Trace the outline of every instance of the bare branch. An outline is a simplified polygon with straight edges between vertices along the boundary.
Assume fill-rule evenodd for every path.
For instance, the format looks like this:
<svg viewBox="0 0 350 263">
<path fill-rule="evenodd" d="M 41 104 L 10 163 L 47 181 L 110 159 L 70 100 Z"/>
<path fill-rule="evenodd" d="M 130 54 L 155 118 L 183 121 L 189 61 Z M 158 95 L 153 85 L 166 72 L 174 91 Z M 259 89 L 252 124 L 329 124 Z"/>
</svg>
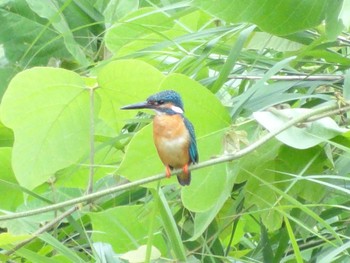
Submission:
<svg viewBox="0 0 350 263">
<path fill-rule="evenodd" d="M 288 81 L 343 81 L 344 79 L 344 75 L 293 75 L 277 76 L 279 75 L 275 76 L 272 76 L 269 80 Z M 263 76 L 249 75 L 231 75 L 230 74 L 229 79 L 233 79 L 254 80 L 259 80 L 263 78 Z"/>
<path fill-rule="evenodd" d="M 75 206 L 64 212 L 54 219 L 40 228 L 38 230 L 31 234 L 32 236 L 29 238 L 19 243 L 13 248 L 12 249 L 5 252 L 4 254 L 8 256 L 9 256 L 21 248 L 35 239 L 41 234 L 51 229 L 52 228 L 62 220 L 73 213 L 74 212 L 78 209 L 78 206 Z"/>
<path fill-rule="evenodd" d="M 267 134 L 242 150 L 232 154 L 225 154 L 220 156 L 189 167 L 189 170 L 197 170 L 206 167 L 234 160 L 239 158 L 253 151 L 271 139 L 285 130 L 299 123 L 307 121 L 315 116 L 330 116 L 344 112 L 344 109 L 348 109 L 348 105 L 344 105 L 343 107 L 339 107 L 338 103 L 335 102 L 330 105 L 315 109 L 307 113 L 294 118 L 285 123 L 282 127 L 272 132 Z M 26 217 L 63 208 L 67 206 L 76 205 L 80 203 L 90 202 L 96 199 L 107 195 L 126 190 L 165 178 L 165 172 L 160 174 L 154 175 L 146 178 L 116 186 L 69 200 L 63 202 L 37 209 L 0 216 L 0 221 L 23 217 Z M 173 175 L 180 173 L 181 169 L 173 170 Z"/>
<path fill-rule="evenodd" d="M 95 119 L 94 121 L 95 115 L 94 97 L 95 90 L 94 88 L 90 88 L 90 139 L 89 137 L 90 143 L 90 154 L 89 158 L 90 163 L 89 172 L 89 179 L 86 194 L 89 194 L 93 192 L 93 188 L 94 170 L 94 166 L 95 150 L 94 146 L 95 140 L 94 142 L 95 126 Z"/>
</svg>

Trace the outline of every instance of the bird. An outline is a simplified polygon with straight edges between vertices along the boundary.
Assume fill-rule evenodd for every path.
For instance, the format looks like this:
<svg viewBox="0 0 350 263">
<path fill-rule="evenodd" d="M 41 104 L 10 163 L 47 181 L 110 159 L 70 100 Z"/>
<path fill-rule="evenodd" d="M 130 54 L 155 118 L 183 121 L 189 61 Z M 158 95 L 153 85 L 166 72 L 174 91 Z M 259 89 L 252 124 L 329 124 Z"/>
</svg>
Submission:
<svg viewBox="0 0 350 263">
<path fill-rule="evenodd" d="M 191 173 L 188 169 L 189 165 L 198 163 L 198 153 L 195 132 L 193 125 L 184 115 L 184 105 L 182 100 L 180 94 L 173 90 L 164 90 L 150 96 L 145 101 L 133 104 L 127 105 L 121 108 L 122 110 L 141 109 L 151 109 L 155 111 L 155 115 L 153 119 L 153 139 L 160 159 L 165 166 L 166 177 L 171 178 L 171 170 L 176 169 L 182 169 L 182 171 L 177 177 L 179 184 L 183 186 L 190 185 L 191 179 Z"/>
</svg>

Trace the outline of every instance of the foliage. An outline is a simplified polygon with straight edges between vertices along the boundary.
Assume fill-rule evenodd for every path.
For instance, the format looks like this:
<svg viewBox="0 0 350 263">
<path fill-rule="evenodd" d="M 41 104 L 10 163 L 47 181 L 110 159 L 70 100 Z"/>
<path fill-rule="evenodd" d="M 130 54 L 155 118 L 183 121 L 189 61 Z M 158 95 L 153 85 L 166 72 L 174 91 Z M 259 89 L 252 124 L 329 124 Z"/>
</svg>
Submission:
<svg viewBox="0 0 350 263">
<path fill-rule="evenodd" d="M 236 1 L 231 0 L 171 1 L 134 0 L 62 1 L 5 0 L 0 2 L 0 74 L 2 81 L 0 85 L 0 188 L 2 195 L 0 223 L 0 260 L 6 262 L 162 262 L 169 261 L 202 262 L 344 262 L 349 260 L 348 194 L 350 138 L 347 127 L 350 78 L 348 1 L 318 0 L 284 0 Z M 154 92 L 173 88 L 182 95 L 187 116 L 195 126 L 201 164 L 193 167 L 193 179 L 190 186 L 180 187 L 174 178 L 161 180 L 163 168 L 152 142 L 151 112 L 120 111 L 120 106 L 144 100 Z"/>
</svg>

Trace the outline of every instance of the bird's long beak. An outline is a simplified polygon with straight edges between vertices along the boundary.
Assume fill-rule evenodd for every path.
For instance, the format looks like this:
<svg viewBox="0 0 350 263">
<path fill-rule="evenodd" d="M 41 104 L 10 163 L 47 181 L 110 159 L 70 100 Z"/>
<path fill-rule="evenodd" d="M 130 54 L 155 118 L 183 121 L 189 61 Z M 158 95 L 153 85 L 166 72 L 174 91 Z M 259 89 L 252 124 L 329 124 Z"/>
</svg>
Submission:
<svg viewBox="0 0 350 263">
<path fill-rule="evenodd" d="M 127 105 L 120 108 L 123 110 L 136 109 L 152 109 L 155 107 L 152 105 L 147 103 L 147 101 L 143 102 Z"/>
</svg>

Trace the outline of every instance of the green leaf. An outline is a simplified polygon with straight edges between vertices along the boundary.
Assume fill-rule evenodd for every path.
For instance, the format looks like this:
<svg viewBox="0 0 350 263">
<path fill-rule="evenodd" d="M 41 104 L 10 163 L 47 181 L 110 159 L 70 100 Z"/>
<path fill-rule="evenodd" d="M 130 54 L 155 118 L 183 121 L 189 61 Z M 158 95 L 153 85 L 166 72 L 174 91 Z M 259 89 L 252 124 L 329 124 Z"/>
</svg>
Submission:
<svg viewBox="0 0 350 263">
<path fill-rule="evenodd" d="M 202 212 L 207 211 L 212 208 L 217 209 L 215 206 L 218 199 L 222 199 L 222 190 L 226 187 L 227 177 L 225 165 L 221 164 L 213 167 L 204 168 L 199 171 L 193 173 L 193 178 L 190 186 L 182 189 L 181 198 L 182 196 L 183 205 L 188 209 L 195 212 Z M 216 140 L 210 139 L 205 139 L 212 145 L 219 145 L 220 141 L 220 137 Z M 209 151 L 205 148 L 206 144 L 204 140 L 199 149 L 203 149 L 203 151 Z M 214 148 L 213 146 L 212 150 L 218 150 L 218 147 Z M 197 177 L 196 174 L 200 174 Z"/>
<path fill-rule="evenodd" d="M 120 162 L 122 158 L 122 152 L 115 149 L 114 145 L 110 145 L 95 143 L 94 170 L 94 182 L 114 173 L 115 169 L 115 163 Z M 77 163 L 65 169 L 61 170 L 56 174 L 56 178 L 55 185 L 58 187 L 64 186 L 63 187 L 79 188 L 83 189 L 87 186 L 89 178 L 90 171 L 90 167 L 88 161 L 88 154 Z"/>
<path fill-rule="evenodd" d="M 274 254 L 275 254 L 273 261 L 273 263 L 279 263 L 284 256 L 287 249 L 289 245 L 289 241 L 290 241 L 287 230 L 285 228 L 281 228 L 278 232 L 278 248 L 276 249 Z"/>
<path fill-rule="evenodd" d="M 65 257 L 59 259 L 61 260 L 59 260 L 55 258 L 50 258 L 46 256 L 48 255 L 42 255 L 40 254 L 36 251 L 23 248 L 22 248 L 17 251 L 16 250 L 16 255 L 30 262 L 34 262 L 51 263 L 62 263 L 69 262 L 69 260 Z M 82 262 L 80 261 L 75 261 L 78 262 Z M 54 256 L 57 257 L 57 256 L 58 255 Z"/>
<path fill-rule="evenodd" d="M 14 140 L 14 136 L 12 130 L 6 127 L 0 122 L 0 147 L 9 147 L 13 145 Z"/>
<path fill-rule="evenodd" d="M 299 149 L 307 149 L 319 144 L 347 131 L 347 129 L 339 127 L 335 121 L 328 117 L 326 117 L 312 122 L 302 124 L 302 127 L 296 127 L 294 126 L 276 136 L 277 139 L 289 146 Z M 286 109 L 273 112 L 268 111 L 260 112 L 255 112 L 253 115 L 256 120 L 270 132 L 277 130 L 292 118 L 309 112 L 312 110 L 299 108 L 297 109 Z"/>
<path fill-rule="evenodd" d="M 107 25 L 119 20 L 132 11 L 136 11 L 139 5 L 139 1 L 137 0 L 113 0 L 109 1 L 103 13 Z"/>
<path fill-rule="evenodd" d="M 51 245 L 58 253 L 58 254 L 63 255 L 66 260 L 70 260 L 70 262 L 74 262 L 81 263 L 86 262 L 79 256 L 79 252 L 71 249 L 62 242 L 55 237 L 53 237 L 50 233 L 46 232 L 45 232 L 40 235 L 40 239 L 44 241 L 46 243 Z M 39 262 L 43 261 L 39 259 L 39 261 L 35 260 L 33 261 Z"/>
<path fill-rule="evenodd" d="M 4 53 L 3 55 L 4 50 L 0 47 L 0 63 L 3 63 L 3 65 L 4 66 L 0 67 L 0 79 L 2 80 L 0 83 L 0 99 L 1 99 L 10 81 L 15 74 L 15 66 L 11 67 L 12 66 L 8 65 L 9 63 L 5 57 Z M 4 59 L 5 61 L 1 61 Z M 1 28 L 0 30 L 1 32 Z M 1 123 L 0 125 L 1 127 Z M 0 137 L 1 139 L 1 135 Z"/>
<path fill-rule="evenodd" d="M 100 259 L 96 262 L 107 263 L 122 263 L 118 256 L 113 250 L 111 245 L 106 243 L 98 242 L 94 243 L 93 244 L 93 250 L 96 255 L 96 258 Z"/>
<path fill-rule="evenodd" d="M 180 233 L 175 221 L 174 217 L 167 201 L 162 190 L 161 189 L 158 193 L 159 199 L 158 204 L 159 208 L 159 212 L 161 216 L 162 222 L 167 235 L 171 243 L 171 247 L 175 254 L 178 260 L 186 260 L 186 255 L 183 242 L 182 242 Z"/>
<path fill-rule="evenodd" d="M 252 88 L 256 89 L 256 91 L 249 100 L 245 102 L 243 106 L 246 111 L 252 112 L 259 111 L 282 103 L 291 102 L 298 100 L 316 98 L 327 100 L 331 99 L 330 96 L 323 94 L 304 94 L 292 92 L 295 88 L 308 86 L 310 90 L 319 86 L 329 84 L 329 82 L 319 81 L 313 81 L 312 83 L 304 81 L 277 81 L 279 82 L 269 83 L 269 85 L 264 84 L 258 87 L 254 85 Z M 245 96 L 244 92 L 241 96 Z"/>
<path fill-rule="evenodd" d="M 269 239 L 268 232 L 266 228 L 262 222 L 260 222 L 261 236 L 259 246 L 261 246 L 263 253 L 264 262 L 269 262 L 273 257 L 274 256 L 273 253 L 270 240 Z"/>
<path fill-rule="evenodd" d="M 92 240 L 95 242 L 102 242 L 111 244 L 115 253 L 124 253 L 138 248 L 147 243 L 148 235 L 148 226 L 150 218 L 148 209 L 141 205 L 130 205 L 128 206 L 123 206 L 117 207 L 100 212 L 92 213 L 92 212 L 88 214 L 91 220 L 93 230 L 92 235 Z M 154 238 L 154 246 L 161 250 L 163 247 L 162 243 L 164 242 L 161 232 L 156 232 Z M 158 228 L 159 224 L 155 226 Z"/>
<path fill-rule="evenodd" d="M 259 80 L 249 89 L 245 92 L 235 98 L 234 97 L 233 103 L 234 105 L 231 111 L 233 116 L 233 117 L 237 116 L 240 112 L 245 106 L 245 104 L 249 103 L 255 96 L 263 95 L 265 94 L 260 91 L 264 90 L 265 92 L 266 83 L 271 77 L 286 67 L 291 61 L 295 59 L 295 57 L 289 57 L 280 61 L 274 65 L 265 73 L 263 77 Z M 270 92 L 274 92 L 272 89 Z M 283 87 L 279 87 L 282 88 L 283 90 Z"/>
<path fill-rule="evenodd" d="M 323 148 L 318 146 L 302 150 L 289 147 L 285 145 L 282 145 L 279 151 L 276 166 L 276 170 L 287 174 L 291 177 L 298 177 L 302 176 L 305 177 L 305 180 L 301 180 L 294 183 L 292 188 L 288 193 L 293 196 L 297 196 L 312 203 L 319 203 L 323 199 L 325 194 L 327 193 L 327 189 L 321 184 L 316 183 L 312 181 L 307 180 L 308 175 L 315 175 L 319 174 L 321 175 L 324 171 L 324 167 L 327 166 L 327 159 Z M 310 191 L 311 188 L 314 191 Z"/>
<path fill-rule="evenodd" d="M 0 236 L 0 246 L 3 248 L 25 240 L 31 237 L 32 236 L 28 234 L 18 235 L 14 235 L 10 233 L 1 233 Z"/>
<path fill-rule="evenodd" d="M 26 0 L 31 9 L 37 14 L 41 17 L 48 19 L 50 24 L 60 33 L 62 34 L 66 48 L 70 53 L 81 65 L 85 67 L 89 65 L 89 61 L 86 58 L 85 54 L 78 44 L 75 40 L 72 31 L 69 26 L 65 18 L 61 12 L 58 7 L 58 3 L 55 1 L 45 2 L 33 0 Z"/>
<path fill-rule="evenodd" d="M 119 109 L 121 107 L 134 102 L 143 101 L 150 95 L 159 89 L 160 84 L 164 77 L 162 73 L 150 65 L 144 62 L 136 60 L 122 60 L 109 63 L 98 72 L 97 76 L 100 89 L 97 89 L 97 93 L 103 102 L 99 113 L 99 117 L 107 127 L 112 128 L 115 132 L 119 132 L 125 124 L 126 120 L 136 115 L 137 111 L 123 111 Z"/>
<path fill-rule="evenodd" d="M 85 26 L 90 24 L 90 23 L 103 21 L 104 17 L 100 11 L 94 6 L 98 5 L 98 1 L 89 1 L 79 0 L 75 0 L 70 2 L 63 2 L 64 12 L 66 19 L 72 24 L 74 29 L 79 26 L 84 26 L 84 28 L 79 28 L 79 31 L 86 29 Z M 100 25 L 93 25 L 100 27 L 101 31 L 104 28 Z M 73 33 L 76 33 L 75 29 Z M 85 41 L 90 41 L 86 39 Z M 71 15 L 74 14 L 74 16 Z"/>
<path fill-rule="evenodd" d="M 287 217 L 284 217 L 284 222 L 286 226 L 289 236 L 293 249 L 295 257 L 296 262 L 300 263 L 304 262 L 302 257 L 300 249 L 295 236 L 294 234 L 294 230 L 293 230 L 289 221 Z"/>
<path fill-rule="evenodd" d="M 18 66 L 18 64 L 24 67 L 28 64 L 33 65 L 38 65 L 47 64 L 51 57 L 69 57 L 69 54 L 66 50 L 63 41 L 55 38 L 59 35 L 53 31 L 47 30 L 44 20 L 34 14 L 27 5 L 24 0 L 10 2 L 8 6 L 9 7 L 0 9 L 0 18 L 2 25 L 0 29 L 0 43 L 4 44 L 4 49 L 6 53 L 6 59 Z"/>
<path fill-rule="evenodd" d="M 349 259 L 348 258 L 347 252 L 350 247 L 350 242 L 348 241 L 341 245 L 336 247 L 332 247 L 329 249 L 325 249 L 324 253 L 322 253 L 319 261 L 317 262 L 321 263 L 334 262 L 338 259 L 341 254 L 343 254 L 347 255 L 345 261 Z"/>
<path fill-rule="evenodd" d="M 324 20 L 328 5 L 329 0 L 310 0 L 306 1 L 300 0 L 285 0 L 282 2 L 278 0 L 252 0 L 248 2 L 239 0 L 219 0 L 215 1 L 209 0 L 193 0 L 193 5 L 202 9 L 211 14 L 231 23 L 248 22 L 256 24 L 264 31 L 278 35 L 286 35 L 316 26 L 320 24 Z"/>
<path fill-rule="evenodd" d="M 329 63 L 337 63 L 340 65 L 348 67 L 350 66 L 350 59 L 347 57 L 345 57 L 340 54 L 335 52 L 331 52 L 328 50 L 317 48 L 319 49 L 314 49 L 308 50 L 302 54 L 305 56 L 311 56 L 311 57 L 323 59 Z"/>
<path fill-rule="evenodd" d="M 204 38 L 213 39 L 214 43 L 216 40 L 217 34 L 222 33 L 215 30 L 217 29 L 209 30 L 214 26 L 211 24 L 204 24 L 211 17 L 200 10 L 197 11 L 191 12 L 186 11 L 184 16 L 180 17 L 174 25 L 171 24 L 167 30 L 160 29 L 154 30 L 147 34 L 143 32 L 144 35 L 138 38 L 129 39 L 131 40 L 118 50 L 118 56 L 124 56 L 137 57 L 141 54 L 148 56 L 156 57 L 163 54 L 171 54 L 171 56 L 176 56 L 180 61 L 186 59 L 191 59 L 187 50 L 195 50 L 198 48 L 197 41 L 201 41 Z M 208 54 L 203 54 L 201 60 L 196 57 L 192 58 L 196 63 L 190 64 L 191 67 L 198 69 L 196 64 L 208 56 Z M 208 43 L 208 46 L 214 47 L 214 45 Z M 211 51 L 211 48 L 207 48 L 207 52 Z M 157 60 L 154 63 L 159 64 Z M 178 70 L 176 72 L 184 72 Z M 204 31 L 203 28 L 207 28 Z M 180 52 L 176 52 L 177 49 Z"/>
<path fill-rule="evenodd" d="M 245 47 L 248 49 L 255 49 L 259 51 L 267 48 L 282 52 L 289 51 L 297 51 L 303 48 L 302 44 L 295 41 L 290 40 L 263 32 L 252 32 L 250 40 L 249 38 L 249 42 Z"/>
<path fill-rule="evenodd" d="M 118 169 L 118 174 L 119 174 L 127 178 L 128 180 L 133 181 L 148 177 L 155 174 L 160 173 L 165 171 L 163 165 L 158 157 L 156 149 L 153 142 L 152 126 L 148 125 L 142 129 L 135 135 L 127 146 L 125 155 L 123 160 Z M 162 184 L 166 184 L 175 183 L 176 179 L 173 176 L 171 179 L 162 181 Z M 159 183 L 155 182 L 146 185 L 146 187 L 151 187 L 155 188 Z"/>
<path fill-rule="evenodd" d="M 256 200 L 247 200 L 246 206 L 262 205 L 268 208 L 261 211 L 265 216 L 262 217 L 263 223 L 267 226 L 269 230 L 277 230 L 281 224 L 280 220 L 282 216 L 288 216 L 287 210 L 293 207 L 296 208 L 317 222 L 323 228 L 327 229 L 334 239 L 326 239 L 314 229 L 314 223 L 311 227 L 307 227 L 302 221 L 289 215 L 300 227 L 307 230 L 310 234 L 315 235 L 334 246 L 337 244 L 342 243 L 339 236 L 331 225 L 320 217 L 318 211 L 310 208 L 302 203 L 290 194 L 285 188 L 289 189 L 293 185 L 293 181 L 288 181 L 284 174 L 279 173 L 272 167 L 265 170 L 266 165 L 264 163 L 264 167 L 257 167 L 255 173 L 246 173 L 245 176 L 249 176 L 258 182 L 255 187 L 256 188 L 249 191 L 253 197 L 254 195 Z M 270 192 L 261 192 L 259 188 L 270 188 Z M 265 176 L 264 172 L 268 172 L 268 180 L 265 180 L 264 176 Z M 270 212 L 275 214 L 274 218 L 269 215 Z M 277 177 L 275 178 L 270 178 L 274 173 Z M 250 179 L 247 184 L 247 188 L 250 181 Z M 271 207 L 275 208 L 272 211 Z M 271 162 L 267 165 L 271 165 Z M 269 228 L 270 225 L 273 228 Z"/>
<path fill-rule="evenodd" d="M 127 16 L 120 22 L 107 31 L 105 39 L 107 48 L 115 54 L 118 53 L 118 50 L 130 42 L 134 41 L 134 40 L 148 35 L 154 32 L 154 31 L 159 32 L 170 29 L 173 24 L 172 18 L 168 16 L 164 13 L 156 9 L 148 7 L 137 10 Z M 151 45 L 154 41 L 150 41 Z"/>
<path fill-rule="evenodd" d="M 18 74 L 11 82 L 5 94 L 1 105 L 0 112 L 3 123 L 14 131 L 15 139 L 12 158 L 13 170 L 20 185 L 31 189 L 43 183 L 58 170 L 76 163 L 82 155 L 87 153 L 89 148 L 89 127 L 90 123 L 89 108 L 89 91 L 85 86 L 83 79 L 75 73 L 61 69 L 45 68 L 34 68 Z"/>
<path fill-rule="evenodd" d="M 143 245 L 134 250 L 130 251 L 122 255 L 121 256 L 122 259 L 127 260 L 127 262 L 143 262 L 145 258 L 147 246 Z M 156 247 L 152 246 L 151 251 L 151 255 L 150 260 L 154 261 L 155 260 L 159 260 L 161 256 L 161 254 L 159 250 Z"/>
<path fill-rule="evenodd" d="M 344 28 L 343 22 L 339 17 L 341 9 L 342 9 L 343 1 L 329 1 L 328 4 L 327 8 L 325 26 L 326 24 L 326 35 L 328 39 L 332 41 L 336 41 L 338 36 L 339 36 Z"/>
<path fill-rule="evenodd" d="M 194 221 L 194 232 L 192 236 L 189 240 L 194 241 L 201 236 L 221 210 L 231 193 L 233 185 L 236 179 L 237 171 L 240 168 L 235 164 L 227 164 L 226 172 L 228 175 L 226 178 L 226 182 L 223 187 L 220 195 L 218 195 L 217 200 L 213 207 L 205 211 L 199 212 L 196 213 Z"/>
<path fill-rule="evenodd" d="M 0 191 L 5 198 L 1 201 L 0 206 L 1 209 L 12 211 L 15 211 L 18 206 L 23 200 L 23 194 L 17 183 L 16 179 L 12 170 L 11 161 L 12 148 L 8 148 L 4 147 L 5 148 L 0 148 Z"/>
<path fill-rule="evenodd" d="M 221 69 L 218 77 L 211 88 L 211 89 L 213 93 L 217 93 L 227 80 L 228 77 L 237 61 L 240 54 L 244 45 L 254 28 L 255 27 L 251 26 L 241 31 L 238 37 L 236 42 L 232 47 L 229 53 L 225 63 Z"/>
<path fill-rule="evenodd" d="M 276 172 L 275 162 L 271 161 L 267 161 L 263 164 L 261 164 L 254 169 L 251 173 L 255 175 L 253 177 L 249 177 L 249 173 L 246 174 L 246 178 L 249 178 L 245 189 L 247 193 L 246 198 L 245 205 L 248 207 L 252 206 L 256 206 L 262 220 L 262 223 L 266 226 L 269 231 L 273 231 L 277 230 L 281 227 L 282 223 L 282 215 L 271 207 L 282 205 L 284 200 L 279 201 L 276 205 L 276 203 L 279 197 L 275 193 L 271 191 L 269 185 L 279 181 L 286 180 L 287 176 L 284 176 Z M 284 189 L 286 185 L 282 183 L 278 183 L 276 187 L 280 189 Z M 254 178 L 255 177 L 261 177 L 264 182 L 263 184 L 258 180 Z"/>
<path fill-rule="evenodd" d="M 339 18 L 342 22 L 346 29 L 349 29 L 350 25 L 350 18 L 348 14 L 349 14 L 350 10 L 350 1 L 348 0 L 344 0 L 342 4 L 342 6 L 341 10 L 339 14 Z"/>
</svg>

